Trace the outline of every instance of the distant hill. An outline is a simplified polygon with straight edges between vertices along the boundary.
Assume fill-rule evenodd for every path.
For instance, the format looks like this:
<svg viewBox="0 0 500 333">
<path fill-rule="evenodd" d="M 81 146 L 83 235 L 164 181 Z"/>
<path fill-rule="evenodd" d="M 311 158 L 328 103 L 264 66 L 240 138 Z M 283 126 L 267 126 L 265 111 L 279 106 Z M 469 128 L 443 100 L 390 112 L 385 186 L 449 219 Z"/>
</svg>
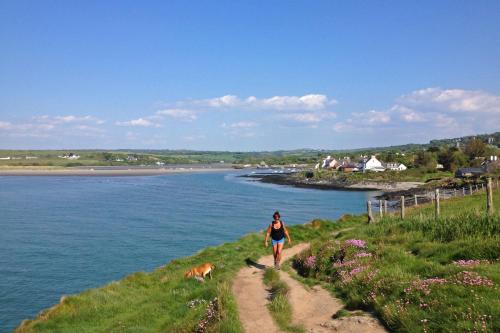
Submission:
<svg viewBox="0 0 500 333">
<path fill-rule="evenodd" d="M 159 163 L 172 164 L 218 163 L 255 164 L 264 161 L 268 164 L 290 164 L 315 163 L 326 155 L 347 156 L 369 155 L 378 153 L 399 152 L 408 154 L 434 146 L 464 144 L 473 138 L 478 138 L 493 145 L 500 147 L 500 131 L 490 134 L 483 134 L 447 139 L 432 140 L 425 144 L 408 144 L 382 147 L 372 147 L 353 149 L 330 150 L 305 148 L 290 150 L 240 152 L 222 151 L 154 149 L 119 149 L 113 150 L 97 149 L 75 150 L 0 150 L 0 166 L 79 166 L 102 165 L 150 165 Z M 69 160 L 59 157 L 71 153 L 79 155 L 79 159 Z"/>
</svg>

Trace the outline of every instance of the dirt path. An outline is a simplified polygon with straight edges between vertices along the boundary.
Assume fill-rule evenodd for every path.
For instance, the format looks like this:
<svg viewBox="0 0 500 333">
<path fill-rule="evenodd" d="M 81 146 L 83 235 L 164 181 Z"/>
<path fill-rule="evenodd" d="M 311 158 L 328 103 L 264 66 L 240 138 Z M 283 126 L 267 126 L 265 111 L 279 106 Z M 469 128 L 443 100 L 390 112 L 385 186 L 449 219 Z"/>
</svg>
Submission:
<svg viewBox="0 0 500 333">
<path fill-rule="evenodd" d="M 271 333 L 282 332 L 277 326 L 273 320 L 266 306 L 268 302 L 268 293 L 263 282 L 264 267 L 273 265 L 273 256 L 269 255 L 261 258 L 257 263 L 250 263 L 250 266 L 244 268 L 239 271 L 233 284 L 233 290 L 238 308 L 241 322 L 246 333 Z M 308 247 L 308 244 L 300 244 L 284 250 L 282 260 L 287 260 Z"/>
<path fill-rule="evenodd" d="M 281 280 L 288 284 L 290 288 L 289 301 L 293 310 L 293 317 L 294 323 L 304 326 L 307 332 L 313 332 L 318 333 L 327 332 L 356 333 L 360 332 L 371 333 L 383 333 L 387 332 L 377 319 L 366 313 L 337 319 L 332 318 L 333 314 L 344 307 L 343 303 L 339 299 L 332 297 L 328 291 L 319 286 L 307 289 L 287 273 L 283 271 L 280 275 Z"/>
<path fill-rule="evenodd" d="M 307 289 L 287 273 L 281 270 L 280 277 L 290 288 L 289 300 L 293 310 L 293 323 L 301 325 L 309 332 L 319 333 L 326 332 L 333 332 L 348 333 L 352 332 L 381 333 L 387 332 L 383 326 L 374 318 L 368 315 L 358 315 L 336 319 L 332 319 L 332 315 L 344 307 L 342 302 L 331 296 L 329 292 L 319 286 Z M 261 258 L 257 263 L 248 263 L 251 265 L 239 271 L 233 285 L 233 290 L 239 310 L 240 319 L 246 333 L 282 332 L 274 322 L 266 306 L 268 302 L 268 294 L 262 280 L 265 266 L 269 267 L 273 265 L 273 256 L 269 255 Z M 282 260 L 285 261 L 310 246 L 303 243 L 284 250 Z"/>
</svg>

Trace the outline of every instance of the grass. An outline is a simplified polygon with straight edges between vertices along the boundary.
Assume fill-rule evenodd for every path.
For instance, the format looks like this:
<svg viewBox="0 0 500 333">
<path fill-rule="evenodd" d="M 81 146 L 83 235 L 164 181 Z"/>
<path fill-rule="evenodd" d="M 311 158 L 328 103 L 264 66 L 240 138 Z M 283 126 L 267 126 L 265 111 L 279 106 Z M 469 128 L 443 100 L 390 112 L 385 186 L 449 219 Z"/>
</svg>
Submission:
<svg viewBox="0 0 500 333">
<path fill-rule="evenodd" d="M 436 221 L 432 205 L 409 209 L 407 218 L 402 220 L 396 216 L 389 216 L 376 223 L 348 230 L 325 242 L 314 242 L 311 250 L 300 254 L 294 263 L 307 280 L 320 281 L 345 301 L 349 310 L 361 309 L 372 311 L 394 332 L 498 332 L 500 328 L 500 212 L 490 217 L 485 215 L 485 194 L 481 194 L 442 201 L 442 217 Z M 500 190 L 494 193 L 495 207 L 500 208 Z M 358 240 L 345 242 L 350 239 Z"/>
<path fill-rule="evenodd" d="M 289 287 L 286 283 L 280 280 L 279 272 L 272 268 L 266 268 L 264 276 L 264 283 L 269 288 L 270 296 L 270 302 L 268 307 L 273 318 L 281 329 L 288 332 L 297 333 L 301 333 L 305 332 L 304 328 L 296 325 L 292 325 L 292 308 L 288 300 Z"/>
<path fill-rule="evenodd" d="M 245 266 L 248 259 L 255 260 L 265 254 L 269 254 L 269 248 L 263 248 L 264 233 L 262 232 L 247 235 L 235 242 L 223 244 L 219 246 L 207 248 L 192 256 L 172 261 L 166 265 L 148 273 L 139 272 L 99 288 L 90 289 L 79 294 L 66 297 L 61 303 L 44 311 L 34 319 L 25 321 L 15 332 L 19 333 L 34 332 L 192 332 L 206 316 L 208 303 L 217 297 L 219 311 L 218 320 L 209 323 L 207 332 L 243 332 L 238 316 L 234 297 L 231 292 L 231 282 L 239 269 Z M 325 237 L 346 225 L 354 224 L 357 220 L 344 217 L 339 224 L 325 221 L 288 227 L 291 235 L 297 243 Z M 193 279 L 185 279 L 182 274 L 189 269 L 205 262 L 213 262 L 216 266 L 212 280 L 201 283 Z"/>
</svg>

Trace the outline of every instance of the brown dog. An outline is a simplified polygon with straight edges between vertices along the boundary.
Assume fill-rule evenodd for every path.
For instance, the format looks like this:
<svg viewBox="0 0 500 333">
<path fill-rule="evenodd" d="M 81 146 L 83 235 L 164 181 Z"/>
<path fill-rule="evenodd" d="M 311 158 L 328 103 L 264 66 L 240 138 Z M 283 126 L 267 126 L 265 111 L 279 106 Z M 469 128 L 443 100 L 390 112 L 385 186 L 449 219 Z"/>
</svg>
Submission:
<svg viewBox="0 0 500 333">
<path fill-rule="evenodd" d="M 216 266 L 210 263 L 205 263 L 197 267 L 191 269 L 184 274 L 185 278 L 194 277 L 201 277 L 204 279 L 206 275 L 209 275 L 210 279 L 212 279 L 212 271 L 215 267 Z"/>
</svg>

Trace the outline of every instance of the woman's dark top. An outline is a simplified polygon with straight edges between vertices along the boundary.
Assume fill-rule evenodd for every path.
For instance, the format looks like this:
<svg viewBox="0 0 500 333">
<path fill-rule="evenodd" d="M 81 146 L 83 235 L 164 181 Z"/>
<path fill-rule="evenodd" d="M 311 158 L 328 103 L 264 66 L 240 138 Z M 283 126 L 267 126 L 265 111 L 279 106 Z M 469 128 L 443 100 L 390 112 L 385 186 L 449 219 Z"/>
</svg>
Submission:
<svg viewBox="0 0 500 333">
<path fill-rule="evenodd" d="M 283 239 L 285 237 L 284 228 L 283 222 L 280 221 L 280 228 L 276 229 L 274 227 L 274 220 L 273 223 L 271 225 L 271 238 L 276 241 Z"/>
</svg>

